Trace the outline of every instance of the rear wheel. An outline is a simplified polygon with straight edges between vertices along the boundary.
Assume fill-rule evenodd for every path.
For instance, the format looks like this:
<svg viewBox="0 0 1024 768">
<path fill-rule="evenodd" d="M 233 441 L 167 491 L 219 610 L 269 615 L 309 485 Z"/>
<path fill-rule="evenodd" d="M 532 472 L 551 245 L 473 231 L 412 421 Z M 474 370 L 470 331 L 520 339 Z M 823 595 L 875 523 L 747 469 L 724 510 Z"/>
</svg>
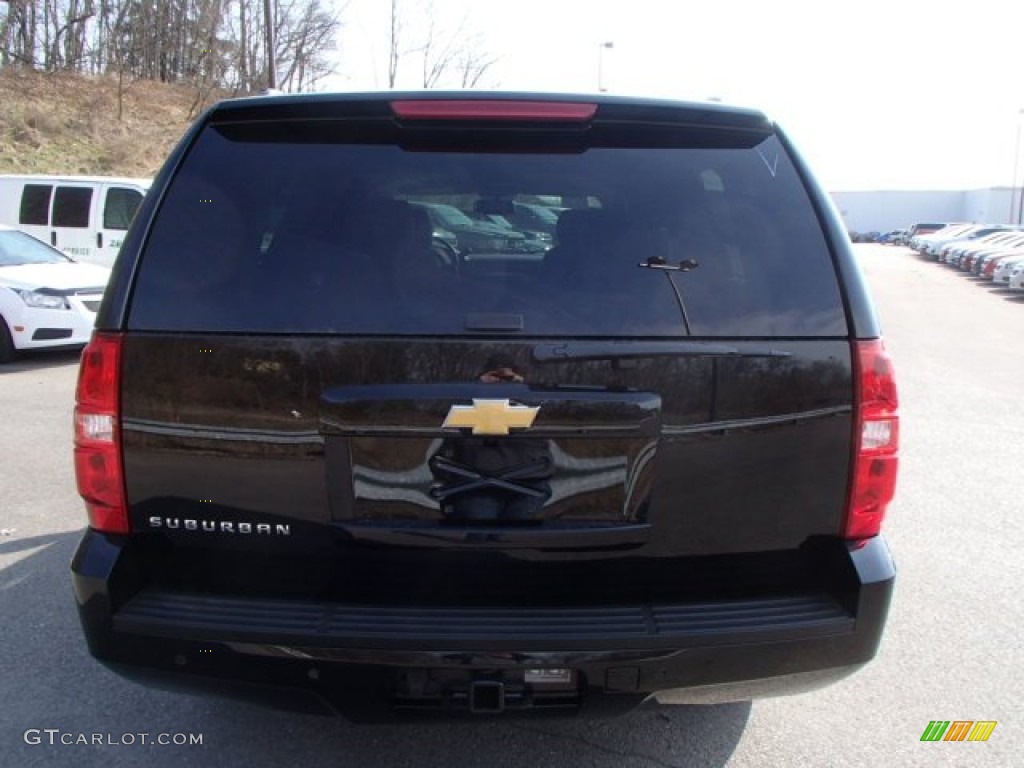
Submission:
<svg viewBox="0 0 1024 768">
<path fill-rule="evenodd" d="M 14 344 L 7 325 L 1 316 L 0 318 L 0 364 L 9 362 L 14 358 L 15 354 Z"/>
</svg>

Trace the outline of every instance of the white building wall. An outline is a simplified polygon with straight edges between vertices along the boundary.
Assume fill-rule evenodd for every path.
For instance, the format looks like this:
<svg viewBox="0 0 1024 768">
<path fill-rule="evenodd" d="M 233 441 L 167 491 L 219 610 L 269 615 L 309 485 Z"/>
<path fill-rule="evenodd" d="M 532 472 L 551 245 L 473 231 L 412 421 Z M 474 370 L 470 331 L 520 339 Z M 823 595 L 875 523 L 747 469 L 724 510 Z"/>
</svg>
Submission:
<svg viewBox="0 0 1024 768">
<path fill-rule="evenodd" d="M 968 191 L 965 195 L 965 203 L 964 208 L 965 220 L 989 223 L 1019 223 L 1019 204 L 1021 197 L 1018 189 L 1002 188 L 991 188 L 985 189 Z"/>
<path fill-rule="evenodd" d="M 1023 195 L 1019 191 L 1004 187 L 975 190 L 919 191 L 840 191 L 830 193 L 849 231 L 854 232 L 888 231 L 906 228 L 917 222 L 941 222 L 1018 223 Z"/>
<path fill-rule="evenodd" d="M 851 232 L 889 231 L 906 228 L 917 222 L 963 221 L 964 191 L 855 191 L 850 192 L 833 192 L 832 197 L 846 225 L 847 230 Z"/>
</svg>

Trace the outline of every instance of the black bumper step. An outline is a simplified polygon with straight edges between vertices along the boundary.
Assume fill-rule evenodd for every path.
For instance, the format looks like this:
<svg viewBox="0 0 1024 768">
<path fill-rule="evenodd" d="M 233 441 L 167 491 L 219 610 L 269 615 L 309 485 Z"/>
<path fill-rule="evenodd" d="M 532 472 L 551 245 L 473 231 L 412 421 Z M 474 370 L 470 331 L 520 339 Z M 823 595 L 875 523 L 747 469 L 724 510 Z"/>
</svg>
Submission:
<svg viewBox="0 0 1024 768">
<path fill-rule="evenodd" d="M 855 620 L 833 597 L 818 593 L 713 602 L 595 607 L 494 608 L 367 605 L 249 598 L 166 592 L 153 589 L 140 592 L 113 615 L 114 632 L 203 641 L 290 644 L 325 648 L 481 650 L 655 649 L 810 638 L 853 633 Z"/>
</svg>

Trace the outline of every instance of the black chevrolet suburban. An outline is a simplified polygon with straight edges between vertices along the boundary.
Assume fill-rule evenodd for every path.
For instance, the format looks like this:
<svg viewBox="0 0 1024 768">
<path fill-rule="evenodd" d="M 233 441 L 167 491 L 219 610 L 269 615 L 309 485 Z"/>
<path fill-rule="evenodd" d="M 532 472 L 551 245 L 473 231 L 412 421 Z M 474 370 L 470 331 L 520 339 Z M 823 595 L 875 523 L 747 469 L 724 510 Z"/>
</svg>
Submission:
<svg viewBox="0 0 1024 768">
<path fill-rule="evenodd" d="M 798 692 L 834 682 L 870 661 L 879 647 L 893 586 L 894 566 L 879 529 L 896 484 L 898 402 L 891 364 L 842 224 L 786 136 L 761 113 L 717 105 L 579 95 L 394 93 L 260 97 L 220 103 L 199 119 L 169 157 L 125 239 L 80 369 L 75 418 L 75 467 L 90 522 L 71 565 L 74 591 L 89 650 L 107 666 L 149 685 L 238 696 L 374 719 L 404 713 L 616 712 L 650 702 L 717 702 Z M 426 215 L 429 206 L 448 206 L 514 232 L 517 206 L 542 207 L 556 224 L 549 245 L 524 250 L 518 237 L 441 238 Z"/>
</svg>

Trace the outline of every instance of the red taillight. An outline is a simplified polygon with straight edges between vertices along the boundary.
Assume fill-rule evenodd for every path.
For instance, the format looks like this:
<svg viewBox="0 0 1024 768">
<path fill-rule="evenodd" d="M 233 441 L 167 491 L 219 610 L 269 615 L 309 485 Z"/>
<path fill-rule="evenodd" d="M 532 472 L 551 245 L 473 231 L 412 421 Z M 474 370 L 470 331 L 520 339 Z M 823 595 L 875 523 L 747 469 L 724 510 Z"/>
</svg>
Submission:
<svg viewBox="0 0 1024 768">
<path fill-rule="evenodd" d="M 127 533 L 129 529 L 125 499 L 120 443 L 119 378 L 122 340 L 120 335 L 96 333 L 83 352 L 79 371 L 74 422 L 74 456 L 78 491 L 86 503 L 90 526 L 97 530 L 112 533 Z"/>
<path fill-rule="evenodd" d="M 392 109 L 397 116 L 404 119 L 433 120 L 510 120 L 585 121 L 593 117 L 598 105 L 591 103 L 497 100 L 401 100 L 391 102 Z"/>
<path fill-rule="evenodd" d="M 892 362 L 880 340 L 854 342 L 854 377 L 857 388 L 854 405 L 854 449 L 849 500 L 844 535 L 849 539 L 865 539 L 878 534 L 887 507 L 894 495 L 897 475 L 899 432 L 898 399 Z"/>
</svg>

